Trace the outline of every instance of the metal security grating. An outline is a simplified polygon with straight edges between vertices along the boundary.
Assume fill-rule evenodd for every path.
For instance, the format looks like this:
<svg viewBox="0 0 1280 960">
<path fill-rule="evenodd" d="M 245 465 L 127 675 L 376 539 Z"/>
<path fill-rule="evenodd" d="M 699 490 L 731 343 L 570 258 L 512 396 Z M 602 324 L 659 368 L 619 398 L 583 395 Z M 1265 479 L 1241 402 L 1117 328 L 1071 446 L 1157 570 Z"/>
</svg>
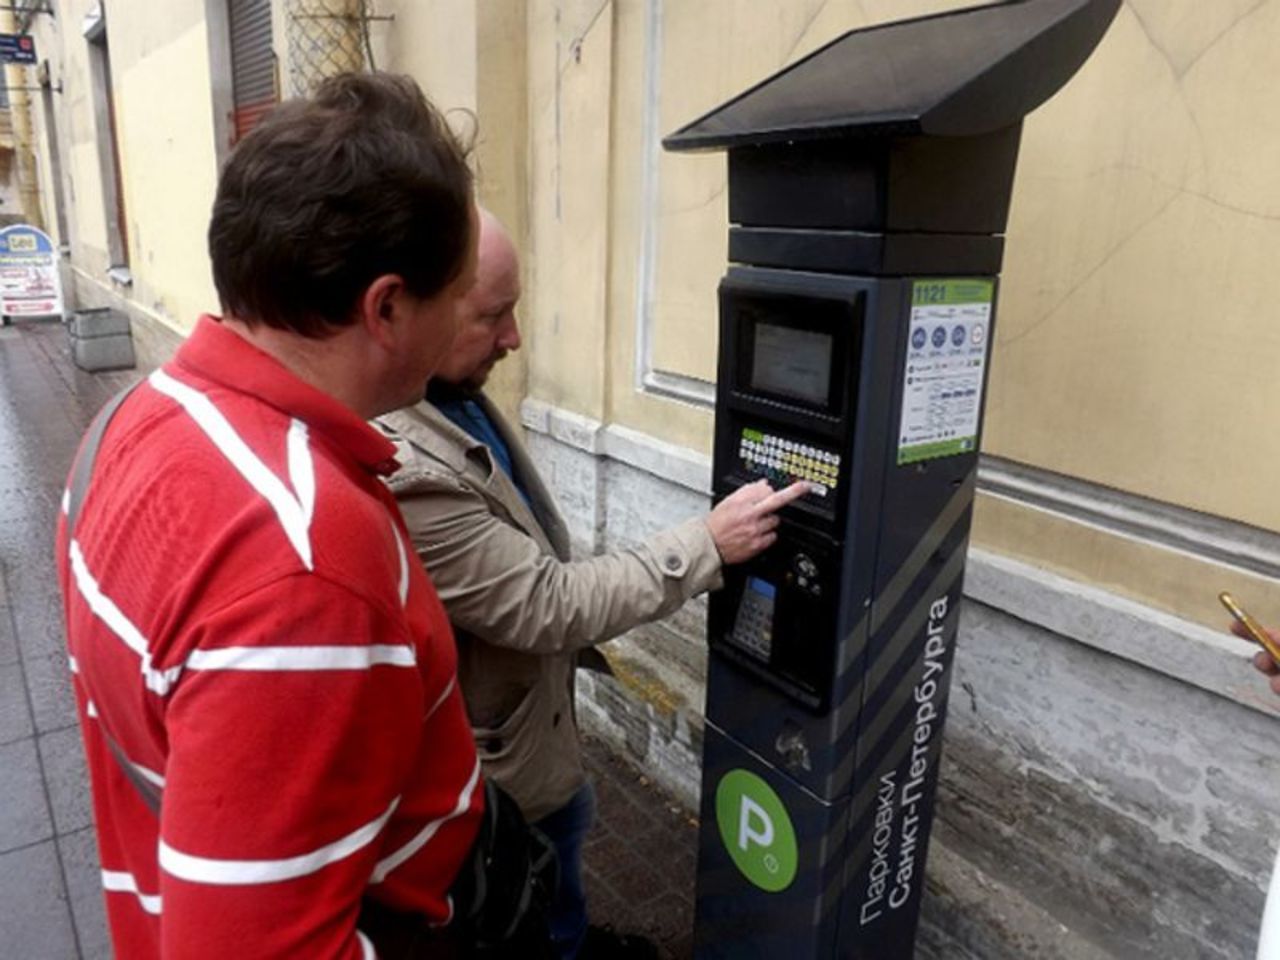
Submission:
<svg viewBox="0 0 1280 960">
<path fill-rule="evenodd" d="M 344 73 L 359 72 L 373 68 L 368 32 L 369 19 L 380 19 L 371 14 L 369 0 L 288 0 L 287 13 L 289 94 L 293 96 L 307 96 L 326 78 Z"/>
<path fill-rule="evenodd" d="M 229 0 L 233 104 L 232 125 L 232 142 L 239 142 L 279 99 L 272 41 L 272 23 L 271 0 Z"/>
</svg>

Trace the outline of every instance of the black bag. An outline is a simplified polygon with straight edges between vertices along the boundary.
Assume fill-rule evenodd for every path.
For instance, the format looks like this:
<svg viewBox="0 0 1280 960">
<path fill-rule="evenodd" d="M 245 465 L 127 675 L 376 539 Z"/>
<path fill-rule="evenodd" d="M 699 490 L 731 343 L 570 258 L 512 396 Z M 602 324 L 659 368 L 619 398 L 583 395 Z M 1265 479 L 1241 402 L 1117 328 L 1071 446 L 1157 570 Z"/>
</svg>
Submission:
<svg viewBox="0 0 1280 960">
<path fill-rule="evenodd" d="M 527 823 L 514 800 L 491 781 L 486 781 L 486 812 L 470 854 L 462 866 L 450 892 L 455 911 L 453 922 L 446 928 L 430 928 L 420 915 L 397 911 L 365 898 L 357 927 L 371 939 L 381 960 L 552 960 L 555 956 L 546 914 L 559 884 L 559 863 L 552 843 L 539 831 Z"/>
<path fill-rule="evenodd" d="M 467 939 L 471 955 L 480 958 L 519 957 L 534 960 L 555 957 L 548 925 L 548 911 L 559 885 L 559 861 L 554 847 L 547 837 L 527 822 L 514 800 L 491 780 L 487 780 L 485 817 L 468 862 L 462 868 L 451 892 L 457 912 L 455 922 Z"/>
</svg>

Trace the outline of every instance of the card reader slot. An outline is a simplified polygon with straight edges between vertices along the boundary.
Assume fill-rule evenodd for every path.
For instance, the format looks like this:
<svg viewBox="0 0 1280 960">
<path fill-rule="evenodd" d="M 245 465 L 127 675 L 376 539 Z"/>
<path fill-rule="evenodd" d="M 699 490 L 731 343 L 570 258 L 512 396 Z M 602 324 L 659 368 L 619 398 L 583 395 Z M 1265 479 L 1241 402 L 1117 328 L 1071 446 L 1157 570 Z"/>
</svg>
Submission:
<svg viewBox="0 0 1280 960">
<path fill-rule="evenodd" d="M 830 686 L 835 643 L 835 616 L 839 601 L 839 543 L 806 525 L 784 518 L 775 544 L 759 556 L 740 566 L 726 568 L 724 589 L 711 594 L 709 633 L 711 647 L 814 709 L 826 700 Z"/>
</svg>

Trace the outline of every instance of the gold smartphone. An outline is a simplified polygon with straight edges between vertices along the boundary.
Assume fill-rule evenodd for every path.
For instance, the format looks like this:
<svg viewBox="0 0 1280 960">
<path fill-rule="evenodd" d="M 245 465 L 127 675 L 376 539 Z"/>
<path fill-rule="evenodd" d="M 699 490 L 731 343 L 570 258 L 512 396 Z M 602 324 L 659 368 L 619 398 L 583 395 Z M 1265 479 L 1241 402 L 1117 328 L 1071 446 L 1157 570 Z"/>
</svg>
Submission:
<svg viewBox="0 0 1280 960">
<path fill-rule="evenodd" d="M 1244 628 L 1251 638 L 1268 653 L 1276 664 L 1280 666 L 1280 644 L 1246 611 L 1239 605 L 1230 593 L 1222 591 L 1219 595 L 1219 600 L 1230 613 Z"/>
</svg>

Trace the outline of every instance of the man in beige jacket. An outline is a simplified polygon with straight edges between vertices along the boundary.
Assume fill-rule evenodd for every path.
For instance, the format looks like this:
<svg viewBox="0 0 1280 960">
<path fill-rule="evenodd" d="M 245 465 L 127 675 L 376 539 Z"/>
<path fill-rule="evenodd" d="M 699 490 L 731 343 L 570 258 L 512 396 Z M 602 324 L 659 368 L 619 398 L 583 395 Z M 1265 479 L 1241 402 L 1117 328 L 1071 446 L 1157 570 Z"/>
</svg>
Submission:
<svg viewBox="0 0 1280 960">
<path fill-rule="evenodd" d="M 719 585 L 721 564 L 745 561 L 774 542 L 777 510 L 806 491 L 802 483 L 774 493 L 763 480 L 738 490 L 704 517 L 692 519 L 627 550 L 576 562 L 570 560 L 568 533 L 553 500 L 515 434 L 480 390 L 493 366 L 521 343 L 514 310 L 520 295 L 518 260 L 513 244 L 495 217 L 482 211 L 476 284 L 464 303 L 454 346 L 429 386 L 424 401 L 382 417 L 378 423 L 397 445 L 402 468 L 391 481 L 418 553 L 443 601 L 458 638 L 458 674 L 485 773 L 513 795 L 528 819 L 544 830 L 561 853 L 562 885 L 550 922 L 564 958 L 655 956 L 649 941 L 588 927 L 581 883 L 581 846 L 594 814 L 594 798 L 583 768 L 573 710 L 573 680 L 579 652 L 674 611 L 690 597 Z"/>
</svg>

